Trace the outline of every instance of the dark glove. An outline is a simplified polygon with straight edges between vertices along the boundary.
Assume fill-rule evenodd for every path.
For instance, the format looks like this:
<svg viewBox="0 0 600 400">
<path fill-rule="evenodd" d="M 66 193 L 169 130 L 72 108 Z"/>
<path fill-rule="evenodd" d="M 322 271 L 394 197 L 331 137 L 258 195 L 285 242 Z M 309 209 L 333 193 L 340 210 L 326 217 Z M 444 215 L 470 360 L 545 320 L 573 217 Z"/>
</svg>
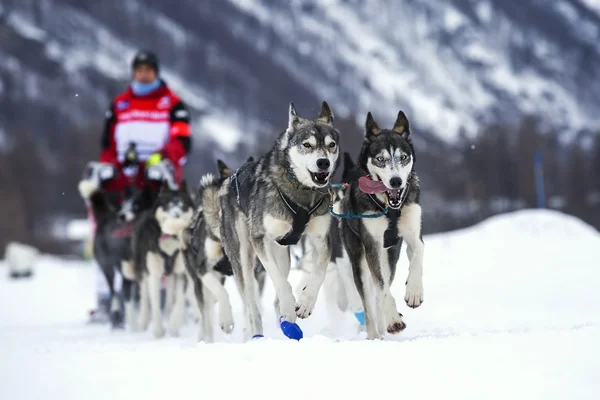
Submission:
<svg viewBox="0 0 600 400">
<path fill-rule="evenodd" d="M 138 154 L 136 148 L 136 144 L 132 142 L 131 142 L 127 151 L 125 154 L 125 159 L 122 166 L 126 167 L 136 165 L 139 163 Z"/>
</svg>

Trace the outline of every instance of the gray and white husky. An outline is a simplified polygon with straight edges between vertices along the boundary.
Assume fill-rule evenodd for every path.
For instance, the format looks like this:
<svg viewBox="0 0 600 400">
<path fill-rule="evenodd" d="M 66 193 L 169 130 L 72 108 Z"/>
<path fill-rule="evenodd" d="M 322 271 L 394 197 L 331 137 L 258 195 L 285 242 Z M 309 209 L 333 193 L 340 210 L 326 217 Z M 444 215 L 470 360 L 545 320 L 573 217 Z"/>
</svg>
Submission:
<svg viewBox="0 0 600 400">
<path fill-rule="evenodd" d="M 183 181 L 178 189 L 171 189 L 167 183 L 163 183 L 157 198 L 154 208 L 143 215 L 135 226 L 132 237 L 132 244 L 133 266 L 137 279 L 141 281 L 140 304 L 140 322 L 142 329 L 146 329 L 150 320 L 150 310 L 152 314 L 153 332 L 155 337 L 163 337 L 165 332 L 162 320 L 162 313 L 160 299 L 161 280 L 164 274 L 174 281 L 167 290 L 174 290 L 174 297 L 173 306 L 167 312 L 169 316 L 169 330 L 172 335 L 178 335 L 185 317 L 185 297 L 186 271 L 182 251 L 182 241 L 181 236 L 185 227 L 190 225 L 194 211 L 194 204 L 187 190 L 187 182 Z"/>
<path fill-rule="evenodd" d="M 333 115 L 327 103 L 323 102 L 319 116 L 315 119 L 306 119 L 298 115 L 293 104 L 290 104 L 288 127 L 277 139 L 272 149 L 256 161 L 244 164 L 223 185 L 219 194 L 222 214 L 220 226 L 222 243 L 232 265 L 235 280 L 244 302 L 246 318 L 246 338 L 263 336 L 263 328 L 254 273 L 255 255 L 264 266 L 276 290 L 275 311 L 285 335 L 298 340 L 303 334 L 295 322 L 297 317 L 306 318 L 312 313 L 325 275 L 331 252 L 330 228 L 331 218 L 328 209 L 330 180 L 339 165 L 339 133 L 333 123 Z M 305 233 L 314 248 L 312 255 L 314 268 L 297 302 L 288 278 L 291 263 L 289 246 L 296 244 Z"/>
<path fill-rule="evenodd" d="M 201 339 L 208 343 L 213 341 L 212 309 L 214 301 L 218 301 L 219 313 L 219 324 L 222 331 L 229 334 L 232 330 L 234 324 L 229 296 L 224 286 L 225 278 L 233 274 L 229 260 L 223 250 L 220 238 L 219 220 L 220 208 L 218 193 L 223 182 L 232 174 L 232 170 L 221 160 L 217 160 L 219 175 L 215 176 L 211 173 L 205 174 L 200 181 L 200 185 L 196 198 L 196 211 L 194 215 L 192 224 L 184 230 L 183 241 L 183 250 L 187 269 L 193 286 L 194 296 L 202 317 Z M 265 270 L 259 263 L 255 271 L 261 294 L 265 283 Z"/>
<path fill-rule="evenodd" d="M 403 239 L 406 243 L 409 262 L 409 272 L 406 283 L 405 301 L 409 307 L 416 308 L 423 302 L 423 260 L 424 244 L 422 238 L 422 231 L 419 181 L 415 169 L 415 153 L 410 135 L 409 122 L 401 110 L 392 129 L 380 129 L 369 111 L 366 121 L 366 135 L 357 162 L 357 174 L 360 178 L 354 180 L 340 203 L 339 210 L 341 214 L 353 213 L 364 216 L 386 214 L 376 218 L 341 218 L 340 225 L 344 246 L 352 265 L 356 287 L 363 301 L 368 339 L 379 338 L 386 332 L 397 333 L 405 329 L 406 325 L 397 309 L 396 302 L 389 289 L 394 279 Z"/>
</svg>

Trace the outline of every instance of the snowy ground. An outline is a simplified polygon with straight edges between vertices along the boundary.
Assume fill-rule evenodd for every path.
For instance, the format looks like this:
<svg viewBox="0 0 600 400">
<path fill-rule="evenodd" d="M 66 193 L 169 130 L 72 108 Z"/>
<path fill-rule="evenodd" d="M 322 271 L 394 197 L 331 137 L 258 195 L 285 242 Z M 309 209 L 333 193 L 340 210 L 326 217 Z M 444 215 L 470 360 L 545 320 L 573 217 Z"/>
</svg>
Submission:
<svg viewBox="0 0 600 400">
<path fill-rule="evenodd" d="M 210 345 L 195 343 L 196 329 L 189 324 L 179 338 L 170 337 L 155 341 L 148 332 L 134 334 L 126 332 L 111 333 L 106 325 L 86 326 L 87 310 L 94 306 L 95 278 L 91 264 L 43 257 L 32 280 L 8 281 L 5 268 L 0 266 L 0 399 L 58 399 L 62 400 L 171 399 L 367 399 L 400 398 L 437 399 L 600 399 L 600 234 L 580 221 L 558 213 L 543 211 L 525 211 L 496 217 L 470 229 L 425 237 L 425 304 L 413 311 L 403 304 L 403 284 L 407 269 L 406 255 L 402 255 L 397 281 L 392 288 L 408 326 L 400 336 L 388 336 L 385 341 L 365 341 L 357 334 L 354 318 L 347 314 L 340 325 L 329 327 L 327 310 L 322 300 L 309 320 L 300 321 L 306 336 L 301 342 L 286 340 L 276 327 L 271 304 L 274 289 L 268 286 L 264 304 L 267 340 L 242 344 L 241 333 L 242 319 L 240 301 L 232 282 L 228 283 L 238 323 L 233 336 L 216 335 L 220 343 Z"/>
</svg>

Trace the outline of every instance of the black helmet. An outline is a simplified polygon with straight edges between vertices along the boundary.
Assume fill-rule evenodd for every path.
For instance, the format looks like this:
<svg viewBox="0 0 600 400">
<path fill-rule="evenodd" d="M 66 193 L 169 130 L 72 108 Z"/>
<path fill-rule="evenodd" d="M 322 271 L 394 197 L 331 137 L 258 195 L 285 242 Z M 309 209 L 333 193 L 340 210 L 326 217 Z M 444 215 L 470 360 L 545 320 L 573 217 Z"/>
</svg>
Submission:
<svg viewBox="0 0 600 400">
<path fill-rule="evenodd" d="M 154 69 L 158 74 L 159 68 L 158 58 L 153 52 L 146 50 L 141 50 L 137 52 L 132 61 L 132 69 L 134 69 L 140 65 L 148 65 Z"/>
</svg>

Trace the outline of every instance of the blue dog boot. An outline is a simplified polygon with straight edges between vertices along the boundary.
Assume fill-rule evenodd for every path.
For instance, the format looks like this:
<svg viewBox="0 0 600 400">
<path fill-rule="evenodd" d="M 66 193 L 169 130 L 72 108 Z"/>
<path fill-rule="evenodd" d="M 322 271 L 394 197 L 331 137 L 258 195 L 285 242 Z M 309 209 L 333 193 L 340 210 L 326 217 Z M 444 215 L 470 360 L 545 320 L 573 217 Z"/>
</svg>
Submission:
<svg viewBox="0 0 600 400">
<path fill-rule="evenodd" d="M 361 326 L 365 326 L 365 315 L 364 311 L 362 312 L 354 313 L 354 314 L 356 318 L 359 322 Z"/>
<path fill-rule="evenodd" d="M 264 338 L 265 337 L 261 334 L 257 334 L 252 336 L 252 340 L 256 340 Z"/>
<path fill-rule="evenodd" d="M 298 341 L 303 338 L 303 333 L 300 327 L 295 323 L 293 323 L 283 320 L 283 318 L 280 318 L 280 327 L 282 331 L 285 336 L 291 339 L 298 340 Z"/>
</svg>

